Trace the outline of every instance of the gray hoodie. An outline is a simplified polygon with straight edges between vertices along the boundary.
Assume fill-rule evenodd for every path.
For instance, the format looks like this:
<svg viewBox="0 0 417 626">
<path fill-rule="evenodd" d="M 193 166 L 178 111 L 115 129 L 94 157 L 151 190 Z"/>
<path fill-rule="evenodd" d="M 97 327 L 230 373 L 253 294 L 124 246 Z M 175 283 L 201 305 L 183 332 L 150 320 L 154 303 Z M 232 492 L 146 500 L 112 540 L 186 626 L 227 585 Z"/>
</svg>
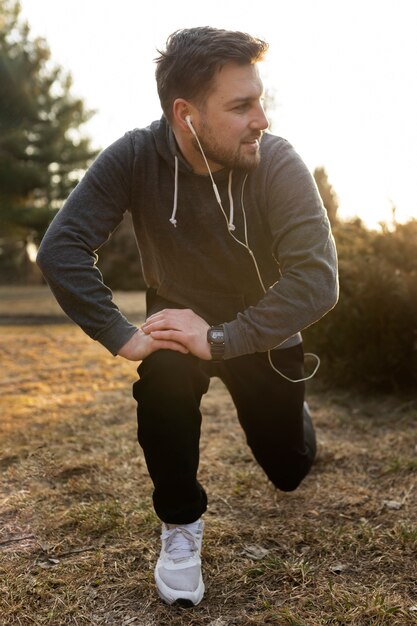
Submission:
<svg viewBox="0 0 417 626">
<path fill-rule="evenodd" d="M 100 154 L 52 222 L 42 242 L 38 255 L 38 264 L 63 310 L 90 336 L 100 342 L 115 355 L 137 330 L 119 311 L 96 265 L 96 252 L 119 224 L 126 210 L 131 212 L 141 258 L 143 275 L 148 287 L 149 313 L 168 307 L 189 307 L 211 324 L 224 323 L 226 343 L 225 358 L 291 346 L 301 341 L 300 331 L 315 322 L 336 304 L 338 291 L 336 251 L 328 220 L 313 179 L 302 160 L 287 141 L 267 133 L 262 137 L 260 166 L 249 172 L 224 169 L 213 174 L 226 215 L 221 212 L 209 176 L 194 173 L 180 153 L 170 126 L 163 117 L 146 128 L 130 131 Z"/>
</svg>

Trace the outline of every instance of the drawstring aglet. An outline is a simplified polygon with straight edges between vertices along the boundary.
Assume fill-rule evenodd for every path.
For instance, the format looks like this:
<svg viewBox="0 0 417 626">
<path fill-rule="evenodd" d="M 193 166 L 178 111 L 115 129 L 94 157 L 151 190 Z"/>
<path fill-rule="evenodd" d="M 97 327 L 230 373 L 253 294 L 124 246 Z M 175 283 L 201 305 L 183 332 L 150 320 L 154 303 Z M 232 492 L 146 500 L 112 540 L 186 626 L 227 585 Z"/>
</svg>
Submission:
<svg viewBox="0 0 417 626">
<path fill-rule="evenodd" d="M 169 220 L 172 225 L 176 228 L 177 224 L 177 220 L 174 218 L 170 218 Z"/>
</svg>

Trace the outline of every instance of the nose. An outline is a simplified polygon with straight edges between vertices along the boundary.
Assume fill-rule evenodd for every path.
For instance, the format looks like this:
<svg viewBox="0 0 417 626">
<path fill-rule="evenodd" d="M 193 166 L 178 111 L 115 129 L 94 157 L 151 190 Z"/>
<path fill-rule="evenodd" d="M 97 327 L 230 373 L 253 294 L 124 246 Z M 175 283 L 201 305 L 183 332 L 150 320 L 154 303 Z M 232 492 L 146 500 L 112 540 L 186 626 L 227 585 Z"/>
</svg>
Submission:
<svg viewBox="0 0 417 626">
<path fill-rule="evenodd" d="M 265 131 L 269 126 L 269 122 L 265 114 L 265 112 L 260 102 L 257 106 L 250 124 L 251 129 Z"/>
</svg>

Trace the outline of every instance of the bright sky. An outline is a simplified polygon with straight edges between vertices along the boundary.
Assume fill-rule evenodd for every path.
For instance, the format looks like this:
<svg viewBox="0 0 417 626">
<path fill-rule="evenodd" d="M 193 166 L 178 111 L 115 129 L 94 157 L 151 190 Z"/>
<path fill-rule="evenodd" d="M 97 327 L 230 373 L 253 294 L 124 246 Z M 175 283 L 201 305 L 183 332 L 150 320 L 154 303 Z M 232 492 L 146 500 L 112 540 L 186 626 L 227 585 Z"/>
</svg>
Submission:
<svg viewBox="0 0 417 626">
<path fill-rule="evenodd" d="M 417 0 L 276 0 L 264 2 L 241 0 L 215 0 L 187 3 L 159 0 L 147 3 L 134 0 L 21 0 L 22 14 L 29 22 L 33 34 L 45 36 L 49 44 L 53 59 L 73 75 L 73 94 L 83 98 L 87 107 L 98 111 L 85 128 L 96 146 L 104 147 L 132 128 L 147 125 L 161 114 L 154 78 L 156 48 L 163 46 L 170 33 L 180 28 L 205 25 L 249 32 L 270 42 L 269 58 L 262 65 L 264 85 L 275 93 L 276 109 L 271 113 L 273 132 L 288 139 L 302 156 L 311 171 L 317 166 L 324 166 L 339 197 L 341 217 L 359 216 L 370 226 L 376 226 L 380 220 L 390 222 L 392 205 L 397 206 L 397 220 L 404 221 L 417 214 Z"/>
</svg>

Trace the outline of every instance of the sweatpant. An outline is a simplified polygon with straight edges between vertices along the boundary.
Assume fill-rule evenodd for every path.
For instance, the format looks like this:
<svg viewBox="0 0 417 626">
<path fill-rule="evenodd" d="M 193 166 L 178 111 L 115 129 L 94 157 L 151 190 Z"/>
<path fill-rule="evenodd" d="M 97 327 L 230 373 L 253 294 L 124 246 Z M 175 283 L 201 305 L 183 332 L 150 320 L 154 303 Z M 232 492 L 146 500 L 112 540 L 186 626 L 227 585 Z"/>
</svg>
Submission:
<svg viewBox="0 0 417 626">
<path fill-rule="evenodd" d="M 305 386 L 303 382 L 293 383 L 286 380 L 271 368 L 267 353 L 256 353 L 219 362 L 203 361 L 192 355 L 168 350 L 160 350 L 145 358 L 138 368 L 139 380 L 133 384 L 133 395 L 137 402 L 138 430 L 138 441 L 143 450 L 148 470 L 154 486 L 153 501 L 156 514 L 164 523 L 185 524 L 197 520 L 207 509 L 207 494 L 197 479 L 201 422 L 200 401 L 209 388 L 210 377 L 217 376 L 223 381 L 235 405 L 239 421 L 253 455 L 272 483 L 281 491 L 295 490 L 311 468 L 316 451 L 315 435 L 310 416 L 304 402 Z M 298 379 L 303 377 L 303 349 L 301 344 L 284 350 L 271 351 L 273 364 L 288 377 Z"/>
</svg>

